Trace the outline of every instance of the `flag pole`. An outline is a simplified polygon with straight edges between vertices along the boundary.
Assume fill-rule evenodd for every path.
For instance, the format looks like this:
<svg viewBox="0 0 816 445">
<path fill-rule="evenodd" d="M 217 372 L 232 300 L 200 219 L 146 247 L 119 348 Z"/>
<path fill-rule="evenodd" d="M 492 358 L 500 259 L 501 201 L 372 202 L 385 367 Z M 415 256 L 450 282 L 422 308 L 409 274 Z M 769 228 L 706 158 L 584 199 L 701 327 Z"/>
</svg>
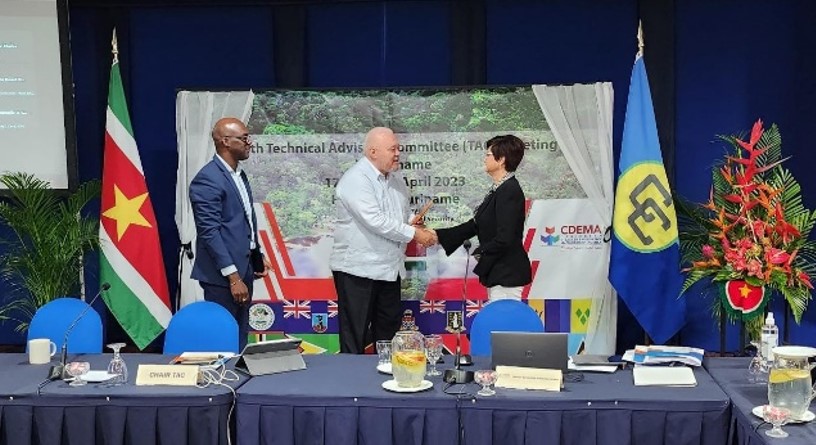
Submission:
<svg viewBox="0 0 816 445">
<path fill-rule="evenodd" d="M 639 20 L 638 23 L 637 37 L 638 45 L 638 49 L 636 59 L 643 57 L 645 44 L 644 43 L 642 24 L 642 20 Z M 652 344 L 653 342 L 651 338 L 648 334 L 644 328 L 644 344 L 648 346 Z"/>
<path fill-rule="evenodd" d="M 112 37 L 112 44 L 113 64 L 118 63 L 118 51 L 116 33 L 115 27 L 114 26 Z M 80 269 L 80 276 L 81 298 L 84 302 L 86 293 L 84 275 L 84 264 L 81 264 Z"/>
<path fill-rule="evenodd" d="M 638 19 L 638 26 L 636 38 L 638 43 L 638 50 L 636 55 L 636 59 L 641 58 L 643 55 L 644 47 L 644 43 L 642 25 L 642 20 Z M 648 346 L 652 344 L 651 339 L 648 334 L 644 328 L 644 338 L 643 340 L 645 345 Z"/>
<path fill-rule="evenodd" d="M 117 39 L 116 30 L 114 26 L 112 33 L 112 53 L 113 57 L 112 64 L 118 64 L 118 43 Z"/>
<path fill-rule="evenodd" d="M 643 35 L 642 22 L 640 19 L 638 22 L 637 40 L 638 42 L 638 48 L 637 57 L 642 57 L 644 53 L 644 47 L 645 47 Z"/>
<path fill-rule="evenodd" d="M 80 294 L 80 298 L 82 301 L 86 301 L 86 284 L 84 275 L 85 271 L 84 262 L 84 254 L 80 253 L 79 258 L 79 276 Z M 81 219 L 81 215 L 79 212 L 75 215 L 77 220 Z"/>
</svg>

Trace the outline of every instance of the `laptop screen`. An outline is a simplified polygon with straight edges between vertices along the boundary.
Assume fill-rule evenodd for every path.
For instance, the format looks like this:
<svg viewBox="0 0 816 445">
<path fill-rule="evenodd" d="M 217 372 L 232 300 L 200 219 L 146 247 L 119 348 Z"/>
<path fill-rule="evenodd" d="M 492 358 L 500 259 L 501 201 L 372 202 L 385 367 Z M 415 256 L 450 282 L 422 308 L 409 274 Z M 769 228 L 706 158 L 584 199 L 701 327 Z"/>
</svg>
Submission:
<svg viewBox="0 0 816 445">
<path fill-rule="evenodd" d="M 517 366 L 548 369 L 558 369 L 566 373 L 568 365 L 568 333 L 516 332 L 491 332 L 492 364 L 493 368 L 500 365 L 509 366 Z"/>
</svg>

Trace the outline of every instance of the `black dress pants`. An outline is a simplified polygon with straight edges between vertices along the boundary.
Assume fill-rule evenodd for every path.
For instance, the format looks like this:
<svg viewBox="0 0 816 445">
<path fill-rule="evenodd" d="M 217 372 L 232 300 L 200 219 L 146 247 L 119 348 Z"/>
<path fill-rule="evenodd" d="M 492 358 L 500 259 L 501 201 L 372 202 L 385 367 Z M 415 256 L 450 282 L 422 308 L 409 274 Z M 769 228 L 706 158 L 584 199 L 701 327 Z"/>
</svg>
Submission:
<svg viewBox="0 0 816 445">
<path fill-rule="evenodd" d="M 391 340 L 400 327 L 402 316 L 402 307 L 400 295 L 400 277 L 393 281 L 373 280 L 333 270 L 334 281 L 338 297 L 339 331 L 340 352 L 347 353 L 361 354 L 365 352 L 366 346 L 378 340 Z"/>
<path fill-rule="evenodd" d="M 242 304 L 236 303 L 232 295 L 229 285 L 218 285 L 202 282 L 198 282 L 204 291 L 204 299 L 219 304 L 228 310 L 237 321 L 239 333 L 238 337 L 239 343 L 239 353 L 242 352 L 248 341 L 248 309 L 251 301 Z M 253 290 L 253 275 L 251 269 L 243 280 L 247 287 L 251 298 Z"/>
</svg>

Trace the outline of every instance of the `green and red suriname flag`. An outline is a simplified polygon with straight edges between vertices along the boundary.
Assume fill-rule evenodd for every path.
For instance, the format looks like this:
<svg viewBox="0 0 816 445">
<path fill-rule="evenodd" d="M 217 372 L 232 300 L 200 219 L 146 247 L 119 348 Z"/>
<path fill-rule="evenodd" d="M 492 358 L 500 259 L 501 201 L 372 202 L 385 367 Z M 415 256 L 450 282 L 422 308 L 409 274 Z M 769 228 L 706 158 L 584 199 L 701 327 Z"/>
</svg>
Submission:
<svg viewBox="0 0 816 445">
<path fill-rule="evenodd" d="M 100 259 L 100 280 L 111 285 L 110 289 L 103 297 L 110 310 L 139 349 L 143 349 L 165 330 L 171 317 L 169 294 L 156 220 L 146 183 L 126 104 L 118 62 L 114 59 L 111 70 L 106 126 L 101 202 L 100 233 L 101 254 Z"/>
<path fill-rule="evenodd" d="M 732 280 L 721 283 L 721 297 L 724 309 L 733 316 L 747 321 L 751 319 L 764 314 L 764 308 L 767 303 L 767 297 L 764 287 L 752 285 L 743 280 Z"/>
</svg>

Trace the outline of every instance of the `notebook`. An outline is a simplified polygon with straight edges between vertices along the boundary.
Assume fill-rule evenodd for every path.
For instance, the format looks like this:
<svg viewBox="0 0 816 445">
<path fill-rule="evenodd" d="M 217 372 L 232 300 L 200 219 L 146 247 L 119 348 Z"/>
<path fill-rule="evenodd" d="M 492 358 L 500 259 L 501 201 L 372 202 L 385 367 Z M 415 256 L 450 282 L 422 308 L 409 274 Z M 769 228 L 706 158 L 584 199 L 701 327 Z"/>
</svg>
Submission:
<svg viewBox="0 0 816 445">
<path fill-rule="evenodd" d="M 658 386 L 681 387 L 693 387 L 697 385 L 696 379 L 691 368 L 684 366 L 645 366 L 641 365 L 635 367 L 633 371 L 634 386 Z"/>
<path fill-rule="evenodd" d="M 568 369 L 568 333 L 514 332 L 491 332 L 492 364 L 493 368 L 500 365 L 509 366 L 516 366 L 549 369 L 556 369 L 566 373 Z"/>
</svg>

